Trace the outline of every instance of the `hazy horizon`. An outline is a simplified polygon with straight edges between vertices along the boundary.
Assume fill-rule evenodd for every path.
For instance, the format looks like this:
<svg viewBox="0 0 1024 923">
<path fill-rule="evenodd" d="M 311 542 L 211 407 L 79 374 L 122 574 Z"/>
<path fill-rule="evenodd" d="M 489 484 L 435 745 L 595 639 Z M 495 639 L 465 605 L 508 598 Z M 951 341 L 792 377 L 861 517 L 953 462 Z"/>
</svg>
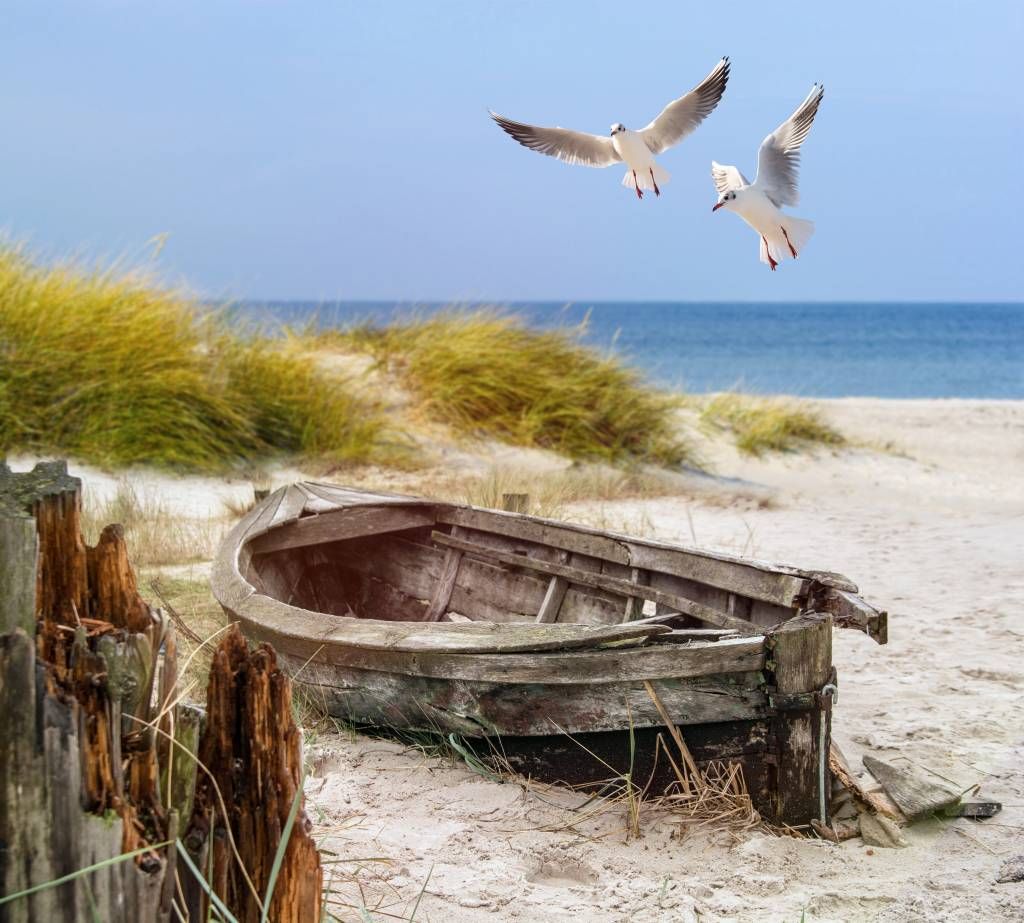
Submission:
<svg viewBox="0 0 1024 923">
<path fill-rule="evenodd" d="M 965 10 L 953 2 L 905 6 L 872 1 L 854 11 L 795 1 L 775 16 L 754 5 L 724 20 L 717 7 L 653 2 L 628 20 L 620 3 L 574 3 L 337 5 L 158 0 L 145 6 L 110 0 L 84 5 L 59 1 L 6 9 L 0 45 L 10 92 L 0 103 L 5 131 L 0 163 L 6 185 L 2 223 L 9 235 L 46 254 L 145 255 L 154 235 L 168 235 L 158 263 L 164 276 L 216 299 L 415 302 L 666 301 L 1016 302 L 1024 298 L 1024 261 L 1018 258 L 1015 204 L 1024 197 L 1017 161 L 1022 137 L 1017 89 L 1024 77 L 1024 8 L 1004 0 Z M 662 198 L 639 201 L 619 185 L 624 170 L 572 167 L 521 148 L 490 122 L 487 107 L 521 120 L 605 133 L 613 120 L 637 127 L 703 78 L 724 53 L 734 65 L 722 104 L 694 134 L 659 160 L 674 175 Z M 790 114 L 816 79 L 826 84 L 824 103 L 804 148 L 800 206 L 789 212 L 816 221 L 817 232 L 801 259 L 770 273 L 757 259 L 757 236 L 734 215 L 709 211 L 716 198 L 708 169 L 712 158 L 754 175 L 760 140 Z"/>
</svg>

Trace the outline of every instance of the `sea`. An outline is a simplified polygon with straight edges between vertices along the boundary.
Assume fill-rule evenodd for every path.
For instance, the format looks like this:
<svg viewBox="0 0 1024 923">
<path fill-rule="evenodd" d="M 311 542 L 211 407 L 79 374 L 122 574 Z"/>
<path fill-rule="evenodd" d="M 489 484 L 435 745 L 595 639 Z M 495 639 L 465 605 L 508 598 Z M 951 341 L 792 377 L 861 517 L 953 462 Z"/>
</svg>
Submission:
<svg viewBox="0 0 1024 923">
<path fill-rule="evenodd" d="M 1024 303 L 838 303 L 616 302 L 512 302 L 499 306 L 539 329 L 585 325 L 581 338 L 597 349 L 615 352 L 658 387 L 700 393 L 734 389 L 756 394 L 788 394 L 808 397 L 961 398 L 1024 399 Z M 432 303 L 354 302 L 251 302 L 234 306 L 244 316 L 261 322 L 343 328 L 359 322 L 385 323 L 414 315 L 426 315 L 450 306 Z"/>
</svg>

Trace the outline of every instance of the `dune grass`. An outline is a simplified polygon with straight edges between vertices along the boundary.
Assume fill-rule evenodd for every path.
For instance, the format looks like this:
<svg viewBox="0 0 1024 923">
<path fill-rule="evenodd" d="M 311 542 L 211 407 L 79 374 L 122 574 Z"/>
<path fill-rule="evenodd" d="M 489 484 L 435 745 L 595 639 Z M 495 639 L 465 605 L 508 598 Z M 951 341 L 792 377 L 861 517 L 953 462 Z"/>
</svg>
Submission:
<svg viewBox="0 0 1024 923">
<path fill-rule="evenodd" d="M 674 467 L 692 460 L 692 451 L 680 435 L 675 413 L 680 399 L 652 389 L 635 370 L 616 357 L 599 353 L 581 342 L 582 327 L 539 331 L 528 328 L 522 318 L 492 308 L 469 311 L 452 311 L 401 321 L 384 328 L 366 326 L 347 332 L 345 341 L 349 347 L 369 351 L 400 380 L 429 418 L 448 424 L 463 434 L 492 436 L 514 444 L 550 449 L 575 459 L 617 462 L 641 461 Z"/>
<path fill-rule="evenodd" d="M 353 392 L 346 381 L 316 368 L 286 339 L 237 334 L 225 321 L 181 292 L 161 287 L 145 274 L 117 269 L 94 270 L 69 262 L 44 268 L 20 248 L 0 243 L 0 451 L 59 452 L 108 467 L 142 463 L 187 470 L 220 470 L 242 459 L 283 454 L 346 461 L 364 460 L 372 455 L 385 423 L 377 408 Z"/>
<path fill-rule="evenodd" d="M 118 523 L 123 527 L 133 563 L 138 566 L 175 565 L 209 560 L 230 524 L 227 520 L 220 521 L 212 518 L 188 518 L 175 514 L 156 492 L 135 486 L 126 478 L 121 478 L 111 496 L 101 496 L 86 488 L 82 509 L 82 531 L 88 544 L 95 544 L 103 528 L 110 523 Z"/>
<path fill-rule="evenodd" d="M 731 431 L 740 451 L 746 454 L 760 456 L 769 451 L 793 451 L 813 445 L 839 446 L 845 443 L 845 437 L 826 423 L 812 407 L 794 399 L 758 397 L 731 392 L 716 395 L 701 404 L 700 421 L 711 427 Z"/>
</svg>

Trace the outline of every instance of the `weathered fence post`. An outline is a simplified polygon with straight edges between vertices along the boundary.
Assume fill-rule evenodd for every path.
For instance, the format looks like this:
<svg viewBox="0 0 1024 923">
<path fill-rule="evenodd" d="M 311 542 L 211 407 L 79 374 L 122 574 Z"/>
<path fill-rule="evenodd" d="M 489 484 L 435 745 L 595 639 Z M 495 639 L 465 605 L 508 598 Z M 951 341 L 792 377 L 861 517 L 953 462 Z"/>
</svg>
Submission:
<svg viewBox="0 0 1024 923">
<path fill-rule="evenodd" d="M 80 481 L 68 476 L 64 463 L 48 463 L 26 474 L 14 474 L 0 463 L 0 716 L 0 895 L 8 896 L 72 873 L 147 842 L 156 844 L 166 832 L 159 806 L 151 802 L 150 780 L 144 771 L 126 781 L 120 756 L 121 726 L 106 659 L 91 642 L 86 628 L 91 610 L 87 551 L 79 533 Z M 1 905 L 0 922 L 126 920 L 150 923 L 165 920 L 159 909 L 165 867 L 161 851 L 157 849 Z M 128 586 L 113 586 L 102 576 L 97 599 L 112 595 L 135 603 Z M 130 768 L 145 765 L 145 754 L 127 759 Z M 128 668 L 122 675 L 126 688 L 136 683 Z M 142 841 L 136 823 L 145 826 L 147 839 Z M 123 614 L 103 612 L 104 618 Z"/>
<path fill-rule="evenodd" d="M 777 821 L 793 825 L 807 824 L 811 818 L 821 819 L 821 771 L 824 764 L 824 790 L 826 811 L 831 785 L 828 761 L 830 743 L 831 709 L 820 692 L 832 678 L 832 620 L 830 615 L 811 613 L 798 616 L 782 624 L 771 636 L 771 658 L 774 663 L 774 690 L 771 694 L 771 703 L 777 711 L 773 726 L 777 750 Z"/>
<path fill-rule="evenodd" d="M 502 493 L 502 509 L 510 512 L 527 513 L 529 506 L 529 495 L 525 493 Z"/>
</svg>

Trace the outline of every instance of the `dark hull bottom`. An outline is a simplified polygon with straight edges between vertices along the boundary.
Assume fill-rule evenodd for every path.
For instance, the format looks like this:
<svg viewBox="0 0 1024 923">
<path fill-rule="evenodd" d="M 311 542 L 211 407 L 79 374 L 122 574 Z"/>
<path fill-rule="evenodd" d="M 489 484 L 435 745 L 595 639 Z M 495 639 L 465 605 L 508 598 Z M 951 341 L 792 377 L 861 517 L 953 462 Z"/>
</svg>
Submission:
<svg viewBox="0 0 1024 923">
<path fill-rule="evenodd" d="M 632 782 L 650 797 L 663 795 L 676 779 L 675 772 L 656 740 L 660 733 L 671 757 L 678 763 L 679 754 L 666 729 L 662 727 L 617 731 L 561 735 L 504 738 L 490 747 L 485 741 L 472 741 L 476 753 L 483 758 L 489 751 L 500 750 L 496 763 L 503 761 L 520 774 L 541 782 L 568 785 L 586 791 L 598 792 L 610 781 L 629 772 Z M 681 728 L 686 743 L 699 766 L 704 769 L 709 761 L 718 760 L 740 763 L 754 807 L 770 820 L 779 807 L 771 795 L 776 786 L 774 775 L 774 759 L 770 753 L 769 723 L 765 721 L 742 721 L 699 725 Z"/>
</svg>

